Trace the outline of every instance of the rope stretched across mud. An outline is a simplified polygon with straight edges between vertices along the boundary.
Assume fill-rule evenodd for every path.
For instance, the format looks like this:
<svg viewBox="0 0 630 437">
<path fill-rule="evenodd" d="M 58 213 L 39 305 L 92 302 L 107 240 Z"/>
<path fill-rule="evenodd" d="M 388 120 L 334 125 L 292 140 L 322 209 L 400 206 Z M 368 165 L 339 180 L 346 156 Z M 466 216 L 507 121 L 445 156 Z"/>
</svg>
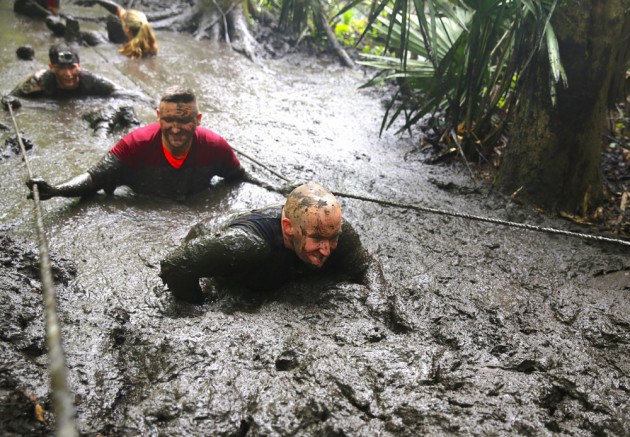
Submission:
<svg viewBox="0 0 630 437">
<path fill-rule="evenodd" d="M 455 217 L 501 225 L 540 232 L 569 236 L 583 239 L 624 245 L 630 247 L 630 241 L 619 239 L 569 231 L 553 228 L 543 227 L 493 218 L 461 213 L 413 204 L 390 201 L 359 195 L 336 191 L 332 191 L 336 196 L 374 203 L 386 206 L 414 210 L 422 212 Z M 275 171 L 251 156 L 233 147 L 232 148 L 238 153 L 286 182 L 291 183 L 290 179 Z"/>
<path fill-rule="evenodd" d="M 66 365 L 61 342 L 61 330 L 57 316 L 56 303 L 49 253 L 43 222 L 43 217 L 38 187 L 35 183 L 32 188 L 34 205 L 34 210 L 39 252 L 41 281 L 44 304 L 45 323 L 49 362 L 49 369 L 56 424 L 56 435 L 60 437 L 74 437 L 78 435 L 74 419 L 74 406 L 67 384 Z M 17 138 L 28 173 L 29 178 L 33 179 L 33 174 L 13 111 L 11 101 L 7 105 L 12 119 Z"/>
<path fill-rule="evenodd" d="M 336 196 L 355 199 L 387 206 L 418 211 L 428 213 L 462 218 L 464 219 L 478 221 L 539 232 L 575 237 L 587 240 L 618 244 L 625 246 L 630 246 L 630 241 L 619 239 L 569 231 L 553 228 L 543 227 L 493 218 L 461 213 L 413 204 L 390 201 L 375 198 L 336 191 L 332 191 Z M 294 182 L 282 174 L 274 170 L 250 155 L 232 146 L 231 146 L 234 151 L 241 155 L 282 180 L 288 183 Z M 141 85 L 128 78 L 140 89 L 148 95 Z M 93 48 L 97 53 L 108 62 L 107 58 L 103 55 L 94 47 Z M 119 70 L 125 77 L 129 77 L 125 72 L 119 69 Z"/>
</svg>

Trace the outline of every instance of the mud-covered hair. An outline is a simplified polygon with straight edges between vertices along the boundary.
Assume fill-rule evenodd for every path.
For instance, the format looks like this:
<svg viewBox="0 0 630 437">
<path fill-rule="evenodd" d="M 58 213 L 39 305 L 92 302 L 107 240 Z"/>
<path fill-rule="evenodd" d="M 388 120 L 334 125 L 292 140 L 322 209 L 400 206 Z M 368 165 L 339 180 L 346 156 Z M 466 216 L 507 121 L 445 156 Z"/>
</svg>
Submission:
<svg viewBox="0 0 630 437">
<path fill-rule="evenodd" d="M 284 206 L 284 215 L 296 224 L 301 222 L 307 214 L 310 209 L 314 208 L 318 209 L 323 208 L 341 209 L 337 200 L 333 194 L 321 185 L 311 182 L 301 185 L 294 189 L 288 196 Z"/>
<path fill-rule="evenodd" d="M 184 87 L 180 85 L 174 85 L 166 89 L 161 98 L 160 102 L 177 103 L 196 103 L 196 96 L 194 92 L 190 89 Z"/>
</svg>

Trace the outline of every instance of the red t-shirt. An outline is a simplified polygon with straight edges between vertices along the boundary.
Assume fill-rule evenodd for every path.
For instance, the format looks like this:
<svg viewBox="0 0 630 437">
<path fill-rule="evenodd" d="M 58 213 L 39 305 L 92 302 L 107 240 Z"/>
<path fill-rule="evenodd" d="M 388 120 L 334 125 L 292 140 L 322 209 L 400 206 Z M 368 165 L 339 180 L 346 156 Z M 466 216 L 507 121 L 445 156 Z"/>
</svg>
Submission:
<svg viewBox="0 0 630 437">
<path fill-rule="evenodd" d="M 162 143 L 162 146 L 163 152 L 167 160 L 172 167 L 176 168 L 180 168 L 183 164 L 188 156 L 189 152 L 188 152 L 181 158 L 176 158 Z"/>
<path fill-rule="evenodd" d="M 120 164 L 113 165 L 106 159 L 91 169 L 90 173 L 96 178 L 98 185 L 111 186 L 127 185 L 137 192 L 165 197 L 178 198 L 209 188 L 211 178 L 217 176 L 225 178 L 232 175 L 241 168 L 239 160 L 225 139 L 207 128 L 200 127 L 196 128 L 188 155 L 180 167 L 176 168 L 171 165 L 164 153 L 159 122 L 147 126 L 136 129 L 120 140 L 109 152 Z"/>
<path fill-rule="evenodd" d="M 157 122 L 133 131 L 120 140 L 110 151 L 126 165 L 133 167 L 138 165 L 163 166 L 168 163 L 162 149 L 162 139 L 160 126 Z M 225 172 L 229 173 L 240 166 L 240 162 L 227 142 L 220 136 L 207 128 L 197 127 L 188 156 L 183 167 L 202 167 L 219 163 L 224 167 L 224 171 L 218 176 L 226 176 Z"/>
</svg>

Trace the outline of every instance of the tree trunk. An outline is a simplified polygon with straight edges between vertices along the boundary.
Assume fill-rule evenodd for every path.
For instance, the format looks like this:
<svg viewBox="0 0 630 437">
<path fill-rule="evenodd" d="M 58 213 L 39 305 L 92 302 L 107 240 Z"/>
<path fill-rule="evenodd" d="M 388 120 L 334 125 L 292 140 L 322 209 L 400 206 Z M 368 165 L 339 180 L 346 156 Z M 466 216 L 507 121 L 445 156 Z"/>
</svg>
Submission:
<svg viewBox="0 0 630 437">
<path fill-rule="evenodd" d="M 608 99 L 615 68 L 615 60 L 628 42 L 623 34 L 625 11 L 624 0 L 587 0 L 579 2 L 570 2 L 554 15 L 553 23 L 560 46 L 560 56 L 568 77 L 568 87 L 558 86 L 556 105 L 552 104 L 549 93 L 549 65 L 545 56 L 533 62 L 523 84 L 524 92 L 510 130 L 510 142 L 497 182 L 507 194 L 514 194 L 517 199 L 554 211 L 586 214 L 600 204 L 603 198 L 602 177 L 600 162 L 601 136 L 605 122 Z"/>
<path fill-rule="evenodd" d="M 609 98 L 608 105 L 609 109 L 613 109 L 620 102 L 625 102 L 630 92 L 630 83 L 628 80 L 627 72 L 630 67 L 630 13 L 626 13 L 622 35 L 620 43 L 620 47 L 616 61 L 614 76 L 609 93 Z M 630 0 L 625 0 L 626 8 L 630 8 Z"/>
</svg>

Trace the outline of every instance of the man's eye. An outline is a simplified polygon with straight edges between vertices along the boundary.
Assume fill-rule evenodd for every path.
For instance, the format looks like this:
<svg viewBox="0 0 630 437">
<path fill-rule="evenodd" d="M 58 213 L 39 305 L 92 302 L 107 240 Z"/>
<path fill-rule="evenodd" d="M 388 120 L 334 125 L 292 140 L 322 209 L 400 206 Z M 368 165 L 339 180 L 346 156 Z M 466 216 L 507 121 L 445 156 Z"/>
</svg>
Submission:
<svg viewBox="0 0 630 437">
<path fill-rule="evenodd" d="M 162 117 L 161 120 L 166 123 L 173 124 L 171 123 L 187 124 L 191 123 L 195 120 L 192 118 L 176 118 Z"/>
</svg>

